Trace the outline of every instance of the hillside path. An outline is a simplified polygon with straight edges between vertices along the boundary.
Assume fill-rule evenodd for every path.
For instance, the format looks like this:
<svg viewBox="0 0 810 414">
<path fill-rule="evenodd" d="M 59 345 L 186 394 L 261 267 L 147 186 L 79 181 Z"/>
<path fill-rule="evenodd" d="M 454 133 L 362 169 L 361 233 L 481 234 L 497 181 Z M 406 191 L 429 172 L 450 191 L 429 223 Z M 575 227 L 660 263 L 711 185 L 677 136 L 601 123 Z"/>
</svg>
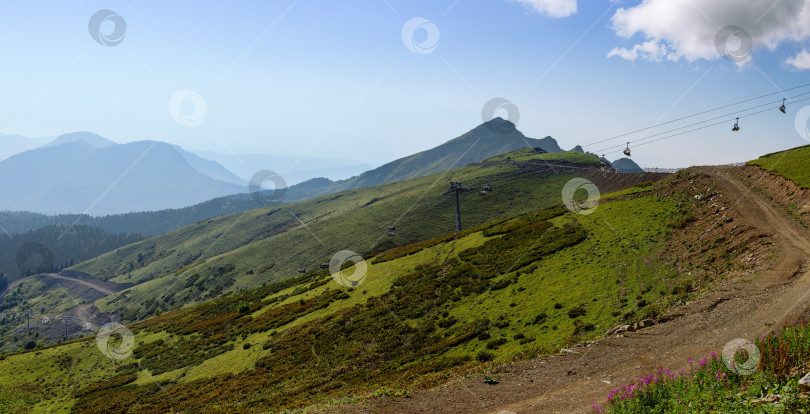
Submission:
<svg viewBox="0 0 810 414">
<path fill-rule="evenodd" d="M 101 280 L 93 278 L 87 279 L 81 279 L 72 277 L 68 277 L 63 275 L 52 273 L 42 274 L 41 275 L 52 278 L 60 279 L 80 284 L 90 288 L 107 295 L 113 295 L 117 292 L 104 287 Z"/>
<path fill-rule="evenodd" d="M 684 315 L 676 319 L 621 337 L 606 338 L 589 347 L 575 349 L 575 353 L 518 363 L 511 366 L 510 372 L 499 374 L 500 384 L 486 386 L 478 375 L 454 381 L 428 391 L 415 391 L 408 399 L 379 399 L 339 408 L 341 412 L 406 413 L 475 413 L 488 414 L 559 413 L 591 413 L 591 403 L 603 404 L 610 390 L 652 373 L 659 367 L 689 370 L 688 358 L 701 359 L 714 351 L 719 355 L 726 343 L 736 338 L 753 340 L 789 319 L 794 311 L 810 304 L 810 275 L 805 267 L 806 259 L 810 253 L 810 237 L 798 223 L 788 218 L 784 212 L 731 175 L 726 167 L 699 167 L 692 169 L 710 175 L 717 189 L 735 204 L 729 209 L 737 222 L 752 226 L 772 240 L 779 254 L 773 265 L 753 280 L 732 279 L 723 282 L 711 292 L 679 308 Z"/>
<path fill-rule="evenodd" d="M 0 300 L 21 282 L 35 277 L 40 276 L 64 280 L 80 284 L 105 294 L 106 295 L 110 295 L 118 293 L 106 288 L 102 285 L 102 281 L 98 280 L 98 283 L 94 283 L 95 279 L 81 279 L 62 275 L 54 273 L 44 273 L 25 277 L 18 279 L 10 283 L 4 291 L 0 293 Z"/>
</svg>

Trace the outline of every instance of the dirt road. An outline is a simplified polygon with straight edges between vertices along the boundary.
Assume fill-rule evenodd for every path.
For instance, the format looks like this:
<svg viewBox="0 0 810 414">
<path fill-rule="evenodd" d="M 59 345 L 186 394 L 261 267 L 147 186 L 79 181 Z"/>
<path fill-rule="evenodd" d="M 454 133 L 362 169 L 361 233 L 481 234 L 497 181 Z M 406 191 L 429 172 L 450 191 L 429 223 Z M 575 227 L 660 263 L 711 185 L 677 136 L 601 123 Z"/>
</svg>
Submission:
<svg viewBox="0 0 810 414">
<path fill-rule="evenodd" d="M 22 281 L 41 276 L 68 281 L 70 282 L 77 283 L 90 288 L 106 295 L 110 295 L 118 293 L 103 286 L 103 281 L 96 279 L 81 279 L 62 275 L 54 273 L 47 273 L 45 274 L 39 274 L 18 279 L 10 283 L 8 287 L 0 294 L 0 300 Z"/>
<path fill-rule="evenodd" d="M 576 349 L 579 353 L 520 363 L 513 366 L 510 373 L 502 374 L 500 385 L 485 385 L 479 376 L 467 378 L 427 391 L 414 392 L 412 398 L 398 400 L 377 399 L 357 405 L 340 407 L 340 412 L 407 413 L 518 413 L 589 413 L 592 403 L 603 403 L 611 389 L 653 372 L 660 366 L 678 369 L 688 369 L 688 357 L 701 358 L 713 351 L 719 354 L 727 342 L 737 338 L 752 340 L 789 319 L 792 312 L 810 304 L 810 275 L 806 268 L 806 259 L 810 253 L 810 237 L 798 223 L 786 216 L 784 212 L 731 175 L 726 167 L 701 167 L 694 169 L 709 175 L 715 188 L 732 203 L 728 211 L 736 217 L 735 222 L 751 226 L 771 239 L 780 255 L 773 265 L 752 280 L 731 279 L 724 282 L 710 293 L 678 309 L 684 316 L 623 337 L 605 339 L 590 347 Z"/>
<path fill-rule="evenodd" d="M 71 282 L 78 283 L 85 286 L 107 295 L 111 295 L 117 293 L 117 292 L 109 289 L 103 286 L 103 281 L 93 278 L 86 279 L 82 279 L 64 276 L 59 274 L 49 273 L 42 276 L 70 281 Z"/>
</svg>

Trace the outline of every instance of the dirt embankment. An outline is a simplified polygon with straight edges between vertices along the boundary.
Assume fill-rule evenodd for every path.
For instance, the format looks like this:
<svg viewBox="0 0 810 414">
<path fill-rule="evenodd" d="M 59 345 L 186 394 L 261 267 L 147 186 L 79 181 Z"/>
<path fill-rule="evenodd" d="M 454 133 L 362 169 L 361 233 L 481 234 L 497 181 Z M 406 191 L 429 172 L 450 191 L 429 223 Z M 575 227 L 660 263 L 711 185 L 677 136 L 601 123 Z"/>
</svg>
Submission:
<svg viewBox="0 0 810 414">
<path fill-rule="evenodd" d="M 602 194 L 626 189 L 642 183 L 648 183 L 661 180 L 672 175 L 665 173 L 618 173 L 607 171 L 602 171 L 598 169 L 589 169 L 583 175 L 594 183 L 599 189 Z"/>
<path fill-rule="evenodd" d="M 134 285 L 132 284 L 121 284 L 105 281 L 80 272 L 70 271 L 65 272 L 40 274 L 24 277 L 13 281 L 4 291 L 0 293 L 0 300 L 14 288 L 19 284 L 27 280 L 38 279 L 46 282 L 46 289 L 64 288 L 72 295 L 78 298 L 90 300 L 94 300 L 111 295 L 124 290 Z"/>
<path fill-rule="evenodd" d="M 810 189 L 803 189 L 790 180 L 771 172 L 766 171 L 756 166 L 746 166 L 735 169 L 733 172 L 734 176 L 738 178 L 762 196 L 777 203 L 793 218 L 798 220 L 806 227 L 810 227 Z"/>
<path fill-rule="evenodd" d="M 810 304 L 810 275 L 806 267 L 806 259 L 810 253 L 810 237 L 803 227 L 780 207 L 733 176 L 747 170 L 724 167 L 695 167 L 668 181 L 670 194 L 679 193 L 686 196 L 693 216 L 678 225 L 665 260 L 674 260 L 682 272 L 692 273 L 695 291 L 712 285 L 712 290 L 674 309 L 665 323 L 622 336 L 606 338 L 578 348 L 569 353 L 509 365 L 497 385 L 486 385 L 478 375 L 465 377 L 432 389 L 413 392 L 412 397 L 403 399 L 379 399 L 337 407 L 335 412 L 366 413 L 423 413 L 442 412 L 465 413 L 589 413 L 592 402 L 602 404 L 611 389 L 653 372 L 660 366 L 679 369 L 688 367 L 687 358 L 707 356 L 712 351 L 719 353 L 727 342 L 736 338 L 752 340 L 787 320 L 793 312 Z M 784 183 L 771 183 L 764 176 L 760 181 L 761 188 L 777 199 L 784 190 Z"/>
</svg>

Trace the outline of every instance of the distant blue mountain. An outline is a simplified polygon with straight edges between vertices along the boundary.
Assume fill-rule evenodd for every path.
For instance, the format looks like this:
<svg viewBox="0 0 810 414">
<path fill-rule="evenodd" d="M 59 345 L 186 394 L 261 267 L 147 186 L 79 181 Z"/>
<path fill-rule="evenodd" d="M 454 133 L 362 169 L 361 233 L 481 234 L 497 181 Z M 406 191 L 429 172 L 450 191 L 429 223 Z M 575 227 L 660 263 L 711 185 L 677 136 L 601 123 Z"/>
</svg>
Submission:
<svg viewBox="0 0 810 414">
<path fill-rule="evenodd" d="M 13 155 L 27 151 L 41 146 L 50 138 L 31 138 L 15 134 L 0 134 L 0 161 Z"/>
<path fill-rule="evenodd" d="M 84 131 L 85 132 L 76 132 L 64 134 L 59 136 L 45 146 L 55 146 L 66 143 L 73 142 L 84 142 L 96 148 L 102 148 L 114 145 L 116 145 L 116 143 L 108 139 L 93 133 Z"/>
<path fill-rule="evenodd" d="M 79 133 L 62 135 L 50 145 L 18 154 L 0 162 L 0 210 L 30 211 L 50 214 L 67 213 L 85 213 L 93 215 L 102 215 L 140 211 L 149 211 L 184 207 L 218 197 L 247 191 L 246 186 L 237 184 L 240 180 L 214 162 L 205 160 L 167 143 L 152 141 L 142 141 L 125 144 L 116 144 L 94 134 Z"/>
<path fill-rule="evenodd" d="M 611 163 L 614 168 L 620 172 L 629 173 L 643 172 L 643 169 L 635 162 L 629 158 L 621 158 Z"/>
</svg>

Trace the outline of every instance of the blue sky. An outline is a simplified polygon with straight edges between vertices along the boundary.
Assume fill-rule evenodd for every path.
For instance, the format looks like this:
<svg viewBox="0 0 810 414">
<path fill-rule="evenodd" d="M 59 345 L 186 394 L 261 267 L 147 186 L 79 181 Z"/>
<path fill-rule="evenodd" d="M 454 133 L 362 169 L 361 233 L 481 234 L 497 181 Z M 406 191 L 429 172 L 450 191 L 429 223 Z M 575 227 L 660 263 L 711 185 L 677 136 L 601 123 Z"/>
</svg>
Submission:
<svg viewBox="0 0 810 414">
<path fill-rule="evenodd" d="M 688 114 L 810 81 L 810 62 L 801 54 L 808 49 L 810 0 L 685 0 L 609 1 L 543 0 L 437 1 L 373 0 L 346 2 L 298 0 L 256 2 L 150 1 L 119 2 L 78 0 L 33 5 L 29 2 L 4 2 L 0 7 L 0 52 L 3 58 L 0 81 L 0 132 L 37 136 L 89 130 L 119 142 L 158 138 L 194 150 L 242 153 L 269 153 L 351 159 L 375 165 L 438 145 L 480 124 L 483 104 L 496 96 L 511 100 L 520 110 L 519 130 L 531 137 L 553 136 L 567 149 Z M 810 101 L 790 106 L 787 116 L 775 111 L 740 120 L 742 131 L 732 134 L 728 124 L 633 149 L 633 157 L 641 166 L 680 166 L 748 160 L 767 152 L 808 144 L 793 126 L 798 110 Z M 741 26 L 752 38 L 751 58 L 738 62 L 720 58 L 713 41 L 717 31 L 727 25 Z M 126 35 L 119 45 L 105 47 L 94 40 L 87 27 L 92 15 L 102 9 L 114 10 L 126 23 Z M 439 34 L 432 53 L 421 54 L 410 51 L 401 38 L 404 24 L 416 16 L 432 22 Z M 170 99 L 180 91 L 191 91 L 205 103 L 204 117 L 195 118 L 191 101 L 179 107 L 184 119 L 171 116 Z M 620 140 L 585 148 L 594 151 L 625 142 Z M 426 40 L 427 31 L 415 32 L 416 43 Z M 113 32 L 109 20 L 100 29 L 102 34 Z"/>
</svg>

